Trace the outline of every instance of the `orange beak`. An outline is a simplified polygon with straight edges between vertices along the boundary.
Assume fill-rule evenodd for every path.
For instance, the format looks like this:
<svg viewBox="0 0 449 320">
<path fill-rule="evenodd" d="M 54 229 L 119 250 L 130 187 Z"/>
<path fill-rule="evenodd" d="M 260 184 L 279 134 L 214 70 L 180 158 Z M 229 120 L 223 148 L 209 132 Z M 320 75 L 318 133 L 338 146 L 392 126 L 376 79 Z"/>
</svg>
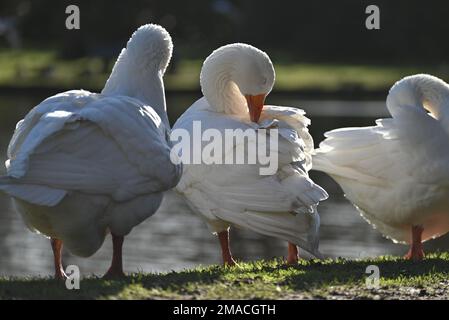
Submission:
<svg viewBox="0 0 449 320">
<path fill-rule="evenodd" d="M 251 121 L 258 123 L 264 104 L 265 98 L 266 98 L 266 94 L 260 94 L 255 96 L 251 95 L 245 95 L 247 102 L 248 107 Z"/>
</svg>

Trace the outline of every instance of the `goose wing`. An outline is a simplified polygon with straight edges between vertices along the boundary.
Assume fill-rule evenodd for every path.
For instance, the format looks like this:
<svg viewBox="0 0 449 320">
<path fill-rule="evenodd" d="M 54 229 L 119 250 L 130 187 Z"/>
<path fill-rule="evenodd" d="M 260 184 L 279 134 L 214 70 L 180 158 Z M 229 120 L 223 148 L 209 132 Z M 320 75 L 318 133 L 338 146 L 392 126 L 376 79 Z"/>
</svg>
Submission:
<svg viewBox="0 0 449 320">
<path fill-rule="evenodd" d="M 271 145 L 261 147 L 277 155 L 278 165 L 273 174 L 261 175 L 260 169 L 265 167 L 259 163 L 253 164 L 192 164 L 184 166 L 184 174 L 176 189 L 185 195 L 190 205 L 207 220 L 213 230 L 219 232 L 228 225 L 217 223 L 217 220 L 251 229 L 257 232 L 294 242 L 310 252 L 317 254 L 319 217 L 316 211 L 316 205 L 327 197 L 326 192 L 309 178 L 307 172 L 310 162 L 310 150 L 313 150 L 313 143 L 306 130 L 308 122 L 302 111 L 296 111 L 292 108 L 268 107 L 261 116 L 261 125 L 243 122 L 235 117 L 207 111 L 198 103 L 178 120 L 173 129 L 182 128 L 192 133 L 194 120 L 200 122 L 204 130 L 213 129 L 225 136 L 227 129 L 256 130 L 266 127 L 271 128 L 266 131 L 268 141 L 274 127 L 279 131 L 278 147 Z M 224 150 L 224 154 L 244 149 L 245 153 L 258 149 L 250 147 L 258 141 L 249 138 L 246 145 L 236 143 Z"/>
<path fill-rule="evenodd" d="M 154 110 L 135 99 L 122 96 L 112 97 L 95 94 L 84 91 L 70 91 L 49 98 L 33 109 L 18 125 L 8 148 L 7 177 L 3 179 L 2 189 L 13 196 L 36 204 L 55 205 L 70 191 L 107 195 L 118 201 L 125 201 L 140 195 L 164 191 L 176 185 L 179 179 L 181 171 L 180 165 L 174 165 L 170 160 L 170 147 L 166 139 L 168 133 Z"/>
</svg>

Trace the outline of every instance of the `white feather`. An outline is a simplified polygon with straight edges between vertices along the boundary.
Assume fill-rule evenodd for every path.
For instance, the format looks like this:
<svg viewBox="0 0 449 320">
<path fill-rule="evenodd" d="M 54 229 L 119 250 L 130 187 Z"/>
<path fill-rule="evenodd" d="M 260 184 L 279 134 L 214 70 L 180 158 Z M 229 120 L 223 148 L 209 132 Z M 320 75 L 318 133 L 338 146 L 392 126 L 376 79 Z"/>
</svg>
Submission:
<svg viewBox="0 0 449 320">
<path fill-rule="evenodd" d="M 205 219 L 213 232 L 225 231 L 231 224 L 295 243 L 316 256 L 321 256 L 318 250 L 318 242 L 319 216 L 316 209 L 318 203 L 328 197 L 327 193 L 309 178 L 308 171 L 311 166 L 311 153 L 313 149 L 313 141 L 307 129 L 310 122 L 304 115 L 304 111 L 293 108 L 274 106 L 264 106 L 258 123 L 251 122 L 248 108 L 257 106 L 249 106 L 245 97 L 267 95 L 274 86 L 275 72 L 272 62 L 266 53 L 249 45 L 237 43 L 224 46 L 214 51 L 205 61 L 201 70 L 200 81 L 204 97 L 195 102 L 177 121 L 173 128 L 187 130 L 192 136 L 194 120 L 202 124 L 202 132 L 211 129 L 219 132 L 221 137 L 226 137 L 226 130 L 238 130 L 263 133 L 262 129 L 266 129 L 266 142 L 277 132 L 269 128 L 276 128 L 280 135 L 274 137 L 278 142 L 278 147 L 268 142 L 262 145 L 261 140 L 253 136 L 245 141 L 235 141 L 224 146 L 222 162 L 228 154 L 240 152 L 257 160 L 255 153 L 263 151 L 267 154 L 276 155 L 279 164 L 271 175 L 261 175 L 261 163 L 252 164 L 207 164 L 204 158 L 202 164 L 193 164 L 193 155 L 189 164 L 185 166 L 183 175 L 176 189 L 184 196 L 191 207 Z M 199 141 L 190 140 L 190 148 Z"/>
<path fill-rule="evenodd" d="M 281 130 L 292 130 L 296 132 L 296 139 L 292 141 L 281 136 L 279 140 L 279 150 L 272 150 L 279 153 L 279 168 L 275 175 L 265 176 L 259 174 L 260 164 L 228 164 L 195 164 L 185 165 L 182 178 L 176 189 L 186 198 L 189 205 L 205 219 L 213 232 L 220 232 L 232 225 L 250 229 L 260 233 L 293 242 L 315 255 L 320 256 L 318 249 L 318 238 L 319 218 L 316 207 L 319 202 L 327 198 L 327 193 L 309 178 L 307 172 L 311 157 L 310 152 L 313 148 L 313 142 L 307 130 L 308 121 L 301 110 L 283 107 L 265 106 L 261 120 L 275 119 Z M 178 120 L 173 129 L 183 128 L 192 133 L 192 121 L 201 121 L 203 131 L 212 128 L 219 130 L 224 137 L 225 129 L 253 129 L 254 124 L 242 121 L 239 117 L 211 111 L 206 100 L 202 98 L 189 108 Z M 232 145 L 234 152 L 239 145 Z"/>
<path fill-rule="evenodd" d="M 170 36 L 160 26 L 148 25 L 140 28 L 134 33 L 117 62 L 102 94 L 91 93 L 83 90 L 72 90 L 48 98 L 34 108 L 18 123 L 8 148 L 7 176 L 0 178 L 0 189 L 13 197 L 17 209 L 21 214 L 29 228 L 50 237 L 61 239 L 72 253 L 82 256 L 88 256 L 96 252 L 103 242 L 106 233 L 110 231 L 117 235 L 126 235 L 135 226 L 156 212 L 162 200 L 163 192 L 175 186 L 181 177 L 181 165 L 175 165 L 170 160 L 170 144 L 167 140 L 170 129 L 167 119 L 162 77 L 171 55 L 172 47 Z"/>
<path fill-rule="evenodd" d="M 343 128 L 326 133 L 326 139 L 322 142 L 313 159 L 313 169 L 328 173 L 341 185 L 347 197 L 360 211 L 364 218 L 382 233 L 395 241 L 409 243 L 411 239 L 411 225 L 420 225 L 424 226 L 423 241 L 439 236 L 449 231 L 449 168 L 449 138 L 447 126 L 449 87 L 440 80 L 426 75 L 417 75 L 400 80 L 391 90 L 386 103 L 393 118 L 377 120 L 377 126 L 361 128 Z M 432 112 L 427 114 L 425 108 Z"/>
</svg>

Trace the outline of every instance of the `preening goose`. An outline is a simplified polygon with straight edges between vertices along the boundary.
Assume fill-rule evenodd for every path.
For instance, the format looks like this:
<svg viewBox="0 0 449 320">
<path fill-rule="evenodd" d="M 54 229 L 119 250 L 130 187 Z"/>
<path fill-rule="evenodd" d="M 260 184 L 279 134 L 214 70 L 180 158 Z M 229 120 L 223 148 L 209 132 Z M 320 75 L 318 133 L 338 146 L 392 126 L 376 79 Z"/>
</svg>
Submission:
<svg viewBox="0 0 449 320">
<path fill-rule="evenodd" d="M 201 70 L 200 83 L 204 97 L 195 102 L 177 121 L 173 128 L 174 149 L 184 162 L 184 169 L 182 178 L 176 189 L 185 198 L 192 209 L 204 218 L 213 233 L 217 233 L 222 251 L 223 263 L 231 265 L 235 263 L 229 247 L 229 230 L 230 225 L 249 229 L 262 234 L 290 241 L 288 259 L 290 263 L 297 261 L 298 255 L 296 244 L 316 256 L 320 256 L 318 249 L 318 238 L 319 218 L 316 208 L 319 202 L 327 198 L 326 192 L 312 181 L 307 173 L 311 166 L 312 139 L 308 132 L 307 127 L 310 122 L 300 109 L 275 106 L 264 106 L 265 97 L 272 89 L 275 77 L 273 65 L 267 54 L 256 48 L 249 45 L 237 43 L 224 46 L 214 51 L 205 61 Z M 262 150 L 274 152 L 278 164 L 272 173 L 261 175 L 262 162 L 258 161 L 254 163 L 247 161 L 241 164 L 226 162 L 226 155 L 234 155 L 242 151 L 250 158 Z M 221 147 L 207 153 L 207 142 L 212 139 L 226 139 L 226 130 L 245 131 L 249 134 L 248 142 L 234 140 L 218 141 Z M 267 141 L 274 137 L 278 145 L 259 144 L 260 140 L 251 138 L 251 133 L 262 132 L 261 128 L 267 130 L 263 135 Z M 179 143 L 183 131 L 187 132 L 191 140 L 186 144 Z M 203 159 L 199 163 L 194 160 L 200 153 Z M 201 150 L 195 149 L 196 143 L 203 144 Z M 200 130 L 203 138 L 196 135 Z"/>
<path fill-rule="evenodd" d="M 181 166 L 170 162 L 169 125 L 167 117 L 163 81 L 163 76 L 172 54 L 172 41 L 167 31 L 160 26 L 149 24 L 141 27 L 134 33 L 121 53 L 101 94 L 78 90 L 64 92 L 48 98 L 34 108 L 18 123 L 8 148 L 7 175 L 0 178 L 0 189 L 11 196 L 15 206 L 29 228 L 50 238 L 54 253 L 56 278 L 65 278 L 61 260 L 61 252 L 63 243 L 75 255 L 88 257 L 100 248 L 108 232 L 112 233 L 113 255 L 111 266 L 105 276 L 123 276 L 122 247 L 124 237 L 137 225 L 150 216 L 159 208 L 164 191 L 176 186 L 181 175 Z"/>
<path fill-rule="evenodd" d="M 363 217 L 384 235 L 396 242 L 411 244 L 406 258 L 421 260 L 424 256 L 422 242 L 449 232 L 449 86 L 437 77 L 421 74 L 404 78 L 395 84 L 390 90 L 386 103 L 392 118 L 378 120 L 376 126 L 357 128 L 342 128 L 326 133 L 326 138 L 321 144 L 314 157 L 314 169 L 326 172 L 338 182 L 348 198 L 359 210 Z"/>
</svg>

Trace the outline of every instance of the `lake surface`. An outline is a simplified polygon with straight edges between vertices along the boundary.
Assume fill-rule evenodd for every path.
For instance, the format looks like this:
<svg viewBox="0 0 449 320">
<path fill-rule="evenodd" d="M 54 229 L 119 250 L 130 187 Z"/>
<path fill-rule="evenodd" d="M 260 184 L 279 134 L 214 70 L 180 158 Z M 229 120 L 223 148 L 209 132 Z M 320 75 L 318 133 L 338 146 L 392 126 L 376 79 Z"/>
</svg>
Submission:
<svg viewBox="0 0 449 320">
<path fill-rule="evenodd" d="M 195 266 L 221 263 L 221 255 L 216 237 L 211 235 L 203 221 L 193 213 L 176 194 L 169 192 L 166 196 L 158 212 L 133 230 L 125 240 L 124 249 L 124 266 L 126 272 L 144 271 L 148 272 L 178 270 Z M 354 258 L 372 256 L 383 254 L 405 254 L 407 248 L 385 239 L 362 219 L 354 208 L 344 197 L 338 186 L 326 174 L 312 173 L 314 180 L 328 190 L 331 198 L 319 206 L 321 221 L 321 236 L 320 249 L 323 254 L 330 257 L 349 257 Z M 0 276 L 49 275 L 53 273 L 52 253 L 48 239 L 28 231 L 18 214 L 14 212 L 8 197 L 0 193 Z M 312 120 L 311 132 L 317 144 L 322 138 L 324 131 L 343 126 L 361 126 L 372 125 L 376 118 L 388 116 L 384 101 L 307 101 L 297 97 L 287 97 L 272 95 L 266 103 L 272 104 L 296 106 L 305 109 Z M 249 231 L 232 229 L 231 240 L 234 253 L 237 259 L 248 260 L 286 256 L 287 247 L 285 242 L 256 234 Z M 4 173 L 4 163 L 6 148 L 16 123 L 33 107 L 47 96 L 0 96 L 0 174 Z M 103 247 L 94 255 L 88 259 L 71 256 L 68 252 L 64 253 L 64 264 L 77 264 L 84 275 L 103 274 L 109 265 L 112 251 L 111 238 L 107 237 Z M 170 120 L 175 120 L 197 97 L 189 95 L 173 95 L 167 97 Z M 425 250 L 449 250 L 449 236 L 425 243 Z"/>
</svg>

